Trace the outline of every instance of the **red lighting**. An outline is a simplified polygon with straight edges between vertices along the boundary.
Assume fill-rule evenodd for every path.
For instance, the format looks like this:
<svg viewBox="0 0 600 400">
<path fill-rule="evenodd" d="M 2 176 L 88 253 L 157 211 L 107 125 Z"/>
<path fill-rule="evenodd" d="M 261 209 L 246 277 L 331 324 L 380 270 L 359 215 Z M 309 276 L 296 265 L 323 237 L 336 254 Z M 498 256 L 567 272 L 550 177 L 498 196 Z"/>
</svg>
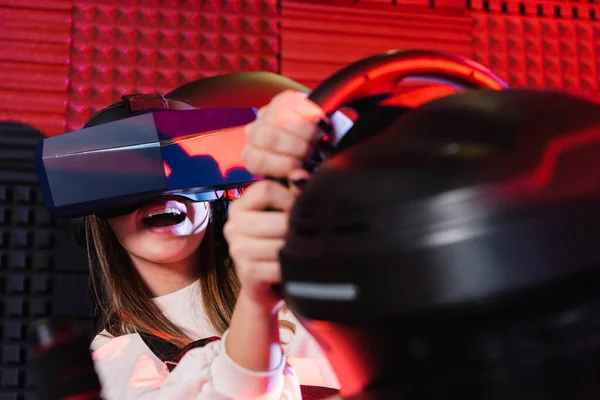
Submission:
<svg viewBox="0 0 600 400">
<path fill-rule="evenodd" d="M 172 171 L 172 170 L 166 162 L 163 162 L 163 165 L 165 176 L 166 177 L 168 178 L 170 175 Z"/>
<path fill-rule="evenodd" d="M 399 106 L 415 108 L 423 104 L 436 99 L 454 94 L 458 91 L 453 87 L 449 85 L 411 82 L 403 82 L 397 93 L 381 102 L 380 104 L 386 106 Z"/>
<path fill-rule="evenodd" d="M 541 188 L 549 183 L 553 176 L 556 165 L 561 155 L 567 151 L 590 144 L 600 142 L 600 129 L 596 126 L 592 128 L 584 130 L 575 134 L 558 137 L 550 141 L 539 164 L 531 176 L 533 183 L 537 188 Z"/>
<path fill-rule="evenodd" d="M 228 172 L 236 168 L 245 168 L 242 158 L 242 155 L 246 142 L 244 126 L 227 130 L 208 133 L 190 139 L 177 142 L 177 144 L 189 157 L 204 156 L 204 155 L 212 157 L 218 164 L 222 176 L 227 176 Z M 171 168 L 164 162 L 165 176 L 169 176 L 171 172 Z"/>
</svg>

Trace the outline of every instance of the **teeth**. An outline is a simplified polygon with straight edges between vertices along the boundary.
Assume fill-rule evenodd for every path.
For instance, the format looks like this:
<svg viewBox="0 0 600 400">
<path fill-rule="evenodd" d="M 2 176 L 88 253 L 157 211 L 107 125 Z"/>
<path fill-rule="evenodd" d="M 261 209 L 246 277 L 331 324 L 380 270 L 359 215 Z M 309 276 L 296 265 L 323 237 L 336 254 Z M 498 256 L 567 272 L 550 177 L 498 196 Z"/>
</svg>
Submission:
<svg viewBox="0 0 600 400">
<path fill-rule="evenodd" d="M 175 208 L 162 208 L 164 209 L 159 209 L 151 211 L 147 216 L 149 218 L 157 215 L 168 214 L 180 215 L 181 211 Z"/>
</svg>

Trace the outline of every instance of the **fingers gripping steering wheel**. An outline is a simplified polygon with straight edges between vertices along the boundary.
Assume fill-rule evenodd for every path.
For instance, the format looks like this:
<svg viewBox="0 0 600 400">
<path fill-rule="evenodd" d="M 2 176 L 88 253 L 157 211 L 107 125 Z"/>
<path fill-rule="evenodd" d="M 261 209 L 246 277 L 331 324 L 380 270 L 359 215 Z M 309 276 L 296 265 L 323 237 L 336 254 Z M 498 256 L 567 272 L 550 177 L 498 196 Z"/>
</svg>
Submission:
<svg viewBox="0 0 600 400">
<path fill-rule="evenodd" d="M 370 98 L 392 96 L 400 82 L 412 80 L 426 81 L 449 85 L 460 91 L 476 89 L 501 90 L 509 88 L 508 84 L 482 65 L 465 58 L 441 52 L 428 50 L 391 50 L 358 61 L 338 71 L 323 82 L 309 95 L 309 99 L 322 108 L 329 116 L 343 107 L 352 108 L 358 101 Z M 319 125 L 327 134 L 316 143 L 312 157 L 313 167 L 335 151 L 330 143 L 339 143 L 343 135 L 335 133 L 332 128 L 322 121 Z M 360 119 L 360 109 L 357 109 L 358 114 Z M 330 137 L 331 133 L 338 137 Z"/>
</svg>

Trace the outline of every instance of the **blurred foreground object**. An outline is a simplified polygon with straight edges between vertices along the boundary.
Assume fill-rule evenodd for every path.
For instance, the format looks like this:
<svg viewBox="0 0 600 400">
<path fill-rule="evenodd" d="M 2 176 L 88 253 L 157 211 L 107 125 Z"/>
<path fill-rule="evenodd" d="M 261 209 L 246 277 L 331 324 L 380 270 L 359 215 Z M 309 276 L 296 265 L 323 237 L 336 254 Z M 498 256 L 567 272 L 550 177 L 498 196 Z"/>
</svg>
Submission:
<svg viewBox="0 0 600 400">
<path fill-rule="evenodd" d="M 565 400 L 597 398 L 600 393 L 599 379 L 600 338 L 600 250 L 600 164 L 600 105 L 561 93 L 508 89 L 483 91 L 483 86 L 443 97 L 393 115 L 377 127 L 360 123 L 379 109 L 381 98 L 393 96 L 393 92 L 360 98 L 365 91 L 360 85 L 378 86 L 366 76 L 387 62 L 382 54 L 380 61 L 361 71 L 363 81 L 352 87 L 325 81 L 320 104 L 330 104 L 327 113 L 351 102 L 368 106 L 348 135 L 354 135 L 352 143 L 323 162 L 305 187 L 293 211 L 289 235 L 281 254 L 284 298 L 323 347 L 342 385 L 341 396 L 346 399 L 443 399 L 453 396 L 465 399 L 506 400 Z M 392 55 L 422 65 L 419 60 L 436 56 L 427 51 Z M 456 68 L 448 74 L 438 68 L 433 75 L 456 81 Z"/>
</svg>

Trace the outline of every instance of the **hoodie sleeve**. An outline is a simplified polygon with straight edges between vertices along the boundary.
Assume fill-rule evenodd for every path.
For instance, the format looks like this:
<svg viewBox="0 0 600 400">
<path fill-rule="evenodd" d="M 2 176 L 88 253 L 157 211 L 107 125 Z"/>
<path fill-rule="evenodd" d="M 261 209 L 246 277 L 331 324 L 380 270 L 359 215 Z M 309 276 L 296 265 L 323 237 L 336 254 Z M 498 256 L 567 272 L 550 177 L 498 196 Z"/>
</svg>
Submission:
<svg viewBox="0 0 600 400">
<path fill-rule="evenodd" d="M 137 333 L 114 338 L 98 336 L 93 344 L 95 368 L 102 384 L 102 397 L 106 400 L 136 399 L 141 400 L 238 400 L 301 400 L 300 384 L 297 375 L 282 355 L 277 367 L 269 371 L 251 371 L 236 364 L 226 353 L 223 340 L 211 342 L 203 347 L 195 348 L 186 352 L 173 372 L 168 373 L 165 366 L 146 346 Z"/>
<path fill-rule="evenodd" d="M 195 399 L 200 400 L 209 399 L 288 400 L 301 400 L 300 384 L 297 376 L 282 354 L 280 361 L 277 367 L 270 371 L 251 371 L 240 366 L 231 359 L 226 352 L 224 344 L 227 332 L 221 340 L 210 343 L 203 347 L 188 351 L 175 369 L 166 380 L 161 390 L 159 399 Z"/>
</svg>

